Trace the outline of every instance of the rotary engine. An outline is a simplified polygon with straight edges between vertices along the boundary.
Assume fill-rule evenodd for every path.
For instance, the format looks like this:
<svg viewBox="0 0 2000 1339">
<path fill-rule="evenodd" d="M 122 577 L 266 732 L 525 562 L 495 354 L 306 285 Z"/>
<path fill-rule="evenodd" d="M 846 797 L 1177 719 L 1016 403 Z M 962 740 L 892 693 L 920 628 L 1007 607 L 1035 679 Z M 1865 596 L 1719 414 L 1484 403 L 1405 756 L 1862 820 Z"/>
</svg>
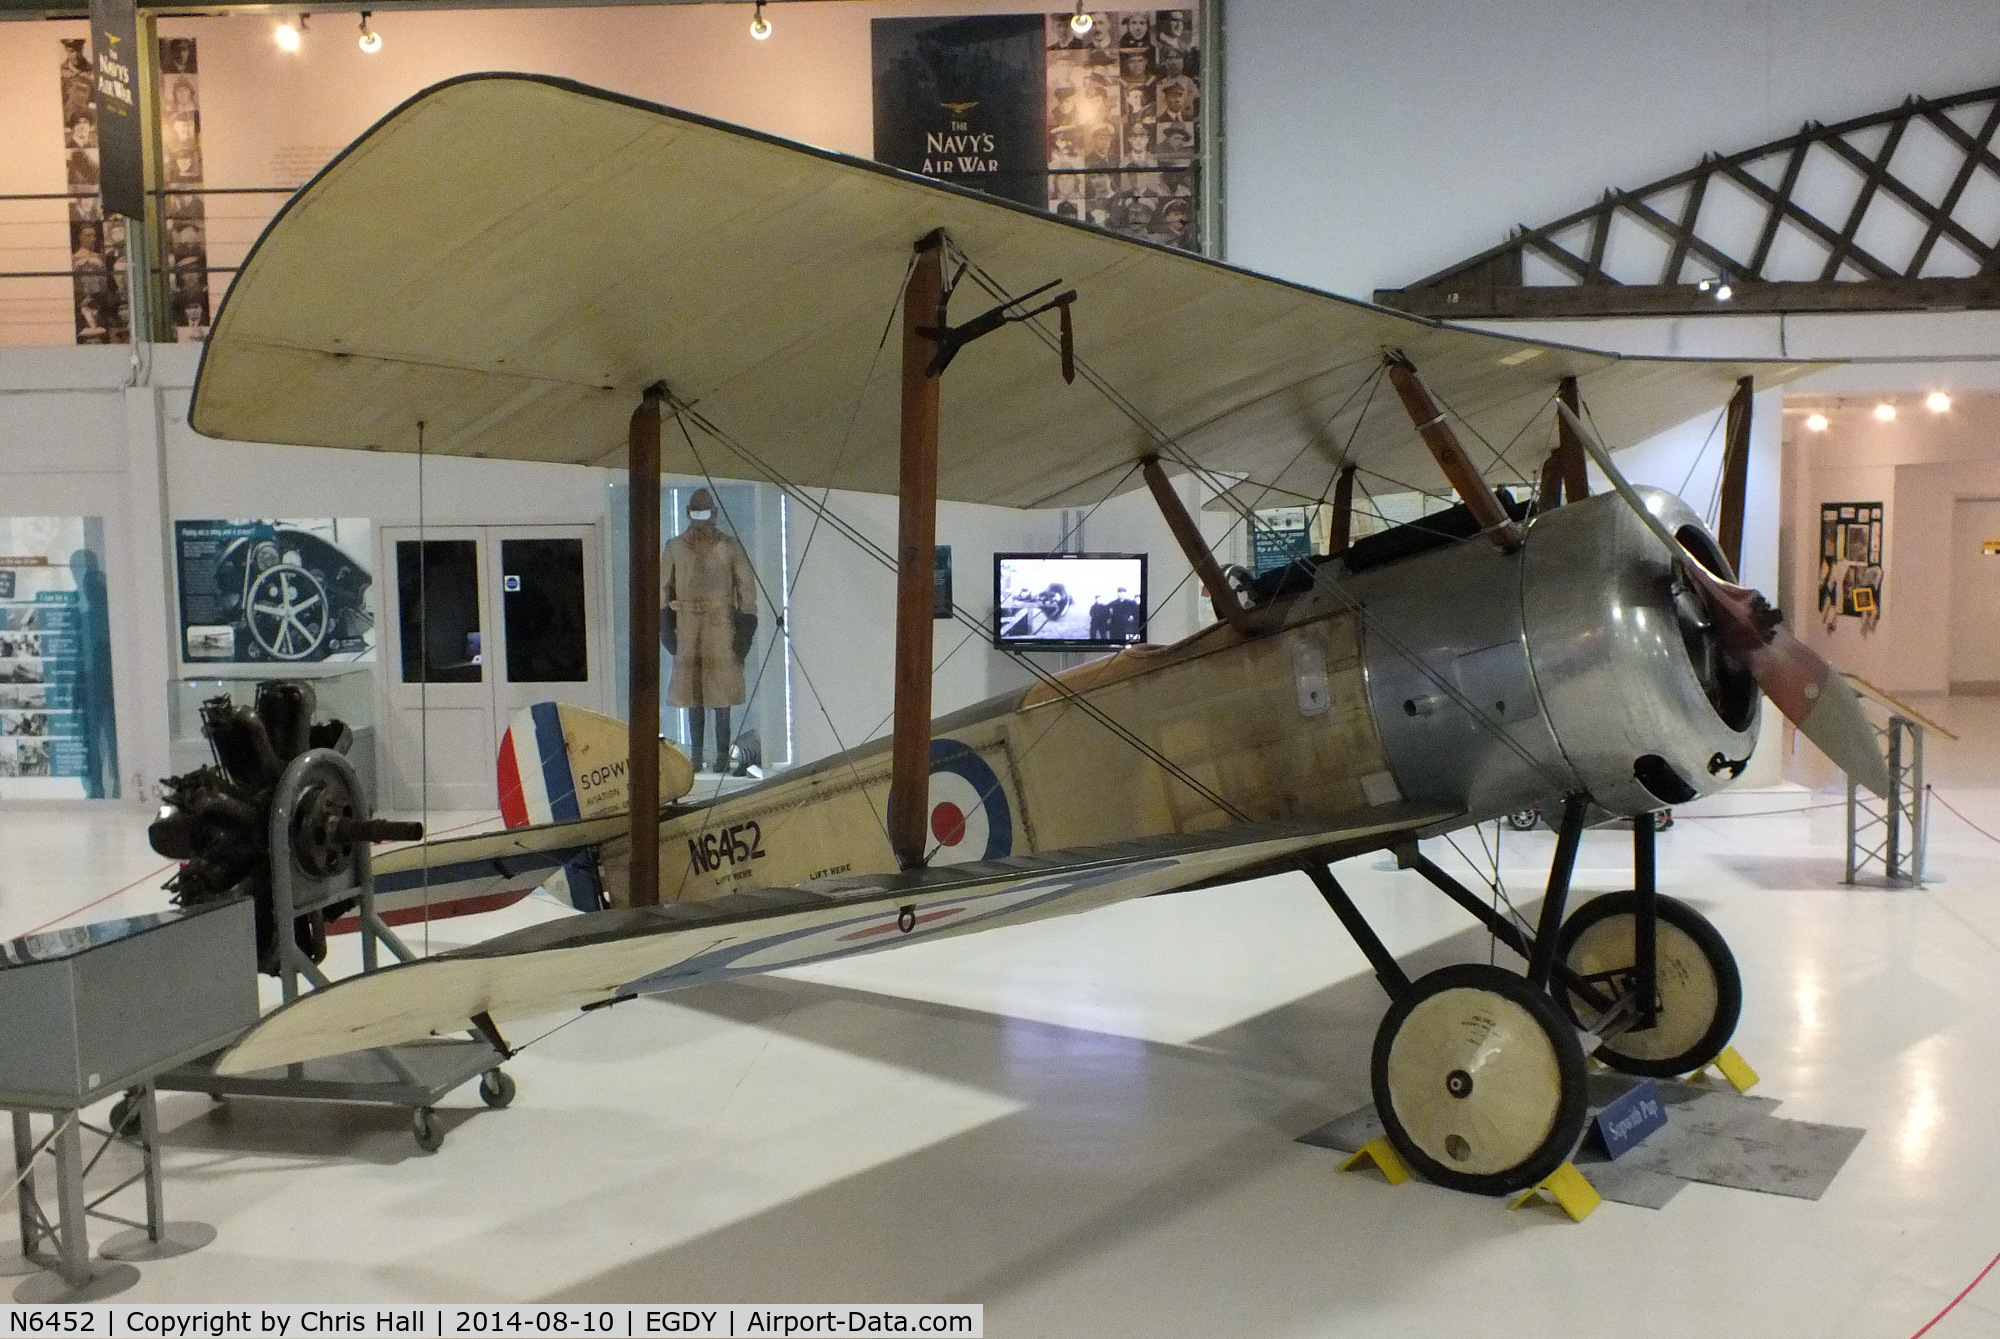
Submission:
<svg viewBox="0 0 2000 1339">
<path fill-rule="evenodd" d="M 221 695 L 203 703 L 200 715 L 217 763 L 164 781 L 165 803 L 149 829 L 149 842 L 161 855 L 185 862 L 167 886 L 177 905 L 190 906 L 248 896 L 254 897 L 260 971 L 279 974 L 278 937 L 273 900 L 273 860 L 289 859 L 308 877 L 324 878 L 344 871 L 355 843 L 422 837 L 421 825 L 370 819 L 365 801 L 329 775 L 305 784 L 273 851 L 273 811 L 281 780 L 314 749 L 330 749 L 345 755 L 353 733 L 338 719 L 313 724 L 317 698 L 309 682 L 259 683 L 254 710 Z M 353 908 L 352 900 L 331 903 L 299 916 L 293 930 L 299 947 L 314 963 L 325 959 L 327 922 Z"/>
<path fill-rule="evenodd" d="M 1581 791 L 1613 815 L 1649 812 L 1719 790 L 1746 765 L 1756 741 L 1760 695 L 1747 669 L 1723 651 L 1704 599 L 1674 556 L 1617 495 L 1606 492 L 1536 516 L 1521 548 L 1511 554 L 1479 541 L 1461 542 L 1359 572 L 1346 587 L 1368 610 L 1363 649 L 1367 691 L 1388 761 L 1406 797 L 1459 805 L 1480 820 Z M 1647 506 L 1715 576 L 1735 578 L 1699 518 L 1679 498 L 1658 489 L 1640 489 Z"/>
</svg>

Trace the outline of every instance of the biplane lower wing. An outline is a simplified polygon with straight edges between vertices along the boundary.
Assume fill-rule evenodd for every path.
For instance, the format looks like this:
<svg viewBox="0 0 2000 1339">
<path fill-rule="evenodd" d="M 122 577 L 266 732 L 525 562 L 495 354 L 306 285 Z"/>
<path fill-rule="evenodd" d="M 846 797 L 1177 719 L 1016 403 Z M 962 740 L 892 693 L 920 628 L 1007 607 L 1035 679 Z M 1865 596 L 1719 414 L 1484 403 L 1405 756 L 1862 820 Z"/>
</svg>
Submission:
<svg viewBox="0 0 2000 1339">
<path fill-rule="evenodd" d="M 231 1076 L 466 1028 L 481 1012 L 497 1020 L 617 1000 L 849 956 L 922 938 L 931 939 L 1075 913 L 1121 901 L 1221 881 L 1308 854 L 1326 860 L 1376 849 L 1449 823 L 1458 815 L 1432 806 L 1405 803 L 1355 811 L 1329 821 L 1248 825 L 897 874 L 821 879 L 790 887 L 746 890 L 705 900 L 583 914 L 512 933 L 472 947 L 352 978 L 278 1008 L 227 1050 L 216 1071 Z"/>
</svg>

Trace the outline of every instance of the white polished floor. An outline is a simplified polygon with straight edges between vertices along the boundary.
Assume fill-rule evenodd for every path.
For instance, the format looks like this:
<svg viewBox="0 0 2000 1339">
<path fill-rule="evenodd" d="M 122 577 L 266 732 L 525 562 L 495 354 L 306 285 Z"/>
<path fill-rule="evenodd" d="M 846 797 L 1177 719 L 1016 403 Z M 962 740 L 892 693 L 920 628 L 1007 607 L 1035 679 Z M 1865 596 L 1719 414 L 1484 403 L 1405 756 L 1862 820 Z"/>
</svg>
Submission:
<svg viewBox="0 0 2000 1339">
<path fill-rule="evenodd" d="M 1336 1169 L 1337 1155 L 1293 1143 L 1294 1136 L 1367 1100 L 1367 1052 L 1383 1001 L 1359 956 L 1302 876 L 1194 893 L 614 1008 L 562 1027 L 510 1064 L 521 1091 L 511 1110 L 486 1112 L 470 1087 L 448 1100 L 444 1149 L 421 1154 L 397 1112 L 163 1095 L 169 1216 L 213 1223 L 220 1237 L 195 1255 L 146 1265 L 130 1300 L 966 1301 L 984 1303 L 989 1336 L 1738 1335 L 1908 1339 L 2000 1252 L 2000 1039 L 1981 1003 L 2000 974 L 2000 845 L 1939 807 L 1929 855 L 1942 880 L 1920 892 L 1841 887 L 1840 812 L 1830 795 L 1795 786 L 1689 810 L 1661 842 L 1661 885 L 1713 917 L 1742 962 L 1747 1002 L 1737 1042 L 1786 1116 L 1866 1127 L 1868 1136 L 1819 1203 L 1692 1185 L 1661 1212 L 1608 1203 L 1586 1222 Z M 0 814 L 0 935 L 160 906 L 143 818 L 14 808 Z M 1485 957 L 1486 939 L 1429 887 L 1368 857 L 1339 871 L 1392 946 L 1418 966 Z M 1931 740 L 1930 776 L 1947 801 L 2000 835 L 2000 699 L 1923 701 L 1966 741 Z M 1576 882 L 1585 892 L 1629 885 L 1629 836 L 1588 835 Z M 2000 1278 L 1986 1283 L 1929 1333 L 1942 1339 L 2000 1334 Z M 1508 885 L 1532 898 L 1554 839 L 1507 834 Z M 511 912 L 441 924 L 432 945 L 465 942 L 559 910 L 527 903 Z M 565 1023 L 560 1017 L 509 1028 L 516 1045 Z M 482 817 L 433 815 L 435 830 Z"/>
</svg>

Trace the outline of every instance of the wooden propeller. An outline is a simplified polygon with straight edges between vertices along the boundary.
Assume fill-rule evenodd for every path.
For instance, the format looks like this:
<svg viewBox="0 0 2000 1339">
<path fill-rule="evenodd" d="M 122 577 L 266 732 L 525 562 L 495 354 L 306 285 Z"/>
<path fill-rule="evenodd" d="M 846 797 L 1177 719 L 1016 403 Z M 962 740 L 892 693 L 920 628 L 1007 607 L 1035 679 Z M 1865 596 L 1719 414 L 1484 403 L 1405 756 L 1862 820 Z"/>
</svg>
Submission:
<svg viewBox="0 0 2000 1339">
<path fill-rule="evenodd" d="M 1650 510 L 1615 465 L 1600 439 L 1566 404 L 1557 403 L 1560 415 L 1624 500 L 1673 553 L 1685 557 L 1684 567 L 1709 609 L 1723 651 L 1747 668 L 1761 689 L 1788 719 L 1849 776 L 1880 796 L 1886 796 L 1892 782 L 1873 727 L 1851 687 L 1830 664 L 1791 633 L 1778 610 L 1754 589 L 1727 582 L 1708 570 Z"/>
</svg>

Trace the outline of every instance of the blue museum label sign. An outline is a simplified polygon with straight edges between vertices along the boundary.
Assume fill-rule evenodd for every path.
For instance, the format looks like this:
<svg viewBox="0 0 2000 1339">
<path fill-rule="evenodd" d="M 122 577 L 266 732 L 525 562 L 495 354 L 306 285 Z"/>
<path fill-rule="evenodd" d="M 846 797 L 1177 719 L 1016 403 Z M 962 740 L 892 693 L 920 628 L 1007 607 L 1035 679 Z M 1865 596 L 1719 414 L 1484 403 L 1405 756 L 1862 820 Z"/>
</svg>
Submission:
<svg viewBox="0 0 2000 1339">
<path fill-rule="evenodd" d="M 1596 1117 L 1595 1124 L 1607 1154 L 1615 1160 L 1650 1136 L 1667 1125 L 1667 1117 L 1657 1085 L 1652 1079 L 1646 1079 L 1606 1106 Z"/>
</svg>

